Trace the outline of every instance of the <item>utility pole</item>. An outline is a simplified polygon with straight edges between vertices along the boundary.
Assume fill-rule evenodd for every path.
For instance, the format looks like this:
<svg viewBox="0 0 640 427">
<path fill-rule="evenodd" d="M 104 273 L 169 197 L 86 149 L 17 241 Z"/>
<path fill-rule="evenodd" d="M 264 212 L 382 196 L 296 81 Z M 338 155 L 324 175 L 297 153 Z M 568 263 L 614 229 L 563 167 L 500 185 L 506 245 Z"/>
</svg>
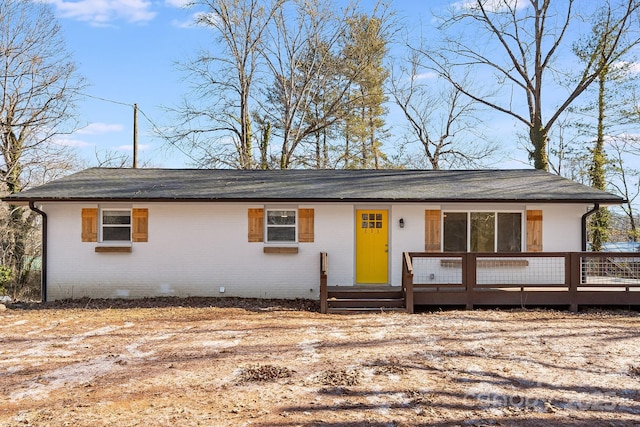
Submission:
<svg viewBox="0 0 640 427">
<path fill-rule="evenodd" d="M 137 168 L 138 158 L 137 160 L 138 154 L 138 140 L 137 136 L 138 132 L 137 121 L 137 117 L 138 107 L 136 102 L 133 105 L 134 112 L 133 117 L 133 159 L 132 168 Z"/>
</svg>

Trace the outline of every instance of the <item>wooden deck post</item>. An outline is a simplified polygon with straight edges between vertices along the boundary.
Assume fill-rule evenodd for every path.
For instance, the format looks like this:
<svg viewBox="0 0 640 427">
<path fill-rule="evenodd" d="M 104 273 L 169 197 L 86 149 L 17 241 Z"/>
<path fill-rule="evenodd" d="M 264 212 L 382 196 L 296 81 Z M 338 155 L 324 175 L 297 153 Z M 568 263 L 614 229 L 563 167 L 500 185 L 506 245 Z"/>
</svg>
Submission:
<svg viewBox="0 0 640 427">
<path fill-rule="evenodd" d="M 579 253 L 571 253 L 566 255 L 565 269 L 569 271 L 568 276 L 569 298 L 570 303 L 569 307 L 571 311 L 575 313 L 578 312 L 578 286 L 582 279 L 581 254 Z"/>
<path fill-rule="evenodd" d="M 463 282 L 465 286 L 466 300 L 466 310 L 473 310 L 474 306 L 473 302 L 474 298 L 474 288 L 476 283 L 477 275 L 476 269 L 477 263 L 476 255 L 473 253 L 465 253 L 462 258 L 462 276 Z"/>
<path fill-rule="evenodd" d="M 328 310 L 328 290 L 327 286 L 328 264 L 328 254 L 325 252 L 321 252 L 320 255 L 320 313 L 326 314 Z"/>
<path fill-rule="evenodd" d="M 411 255 L 405 251 L 403 254 L 403 260 L 402 281 L 403 293 L 405 300 L 406 313 L 414 313 L 414 300 L 413 277 L 413 271 Z"/>
</svg>

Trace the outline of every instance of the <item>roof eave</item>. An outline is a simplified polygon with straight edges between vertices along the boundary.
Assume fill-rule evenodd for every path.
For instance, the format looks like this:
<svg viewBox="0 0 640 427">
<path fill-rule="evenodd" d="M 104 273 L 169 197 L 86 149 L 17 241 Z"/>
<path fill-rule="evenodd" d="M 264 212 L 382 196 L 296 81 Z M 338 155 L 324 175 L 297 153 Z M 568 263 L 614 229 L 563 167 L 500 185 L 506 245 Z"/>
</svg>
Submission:
<svg viewBox="0 0 640 427">
<path fill-rule="evenodd" d="M 15 205 L 27 205 L 31 202 L 90 202 L 137 203 L 170 202 L 184 203 L 191 202 L 212 202 L 239 203 L 243 202 L 258 203 L 372 203 L 481 203 L 555 203 L 582 204 L 618 205 L 628 202 L 623 199 L 598 199 L 586 198 L 582 199 L 560 198 L 505 199 L 443 198 L 426 199 L 422 198 L 267 198 L 263 197 L 247 198 L 213 198 L 209 197 L 195 198 L 161 198 L 89 197 L 57 198 L 53 197 L 5 197 L 0 200 Z"/>
</svg>

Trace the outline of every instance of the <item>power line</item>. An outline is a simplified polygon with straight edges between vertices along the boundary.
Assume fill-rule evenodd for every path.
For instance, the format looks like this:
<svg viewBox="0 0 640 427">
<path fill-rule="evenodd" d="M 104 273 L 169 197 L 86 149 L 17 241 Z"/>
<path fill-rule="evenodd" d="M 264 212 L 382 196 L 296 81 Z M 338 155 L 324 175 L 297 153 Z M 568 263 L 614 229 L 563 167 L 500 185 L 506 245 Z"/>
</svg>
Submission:
<svg viewBox="0 0 640 427">
<path fill-rule="evenodd" d="M 175 148 L 190 159 L 195 162 L 197 162 L 197 160 L 178 145 L 169 137 L 163 132 L 161 128 L 154 123 L 151 119 L 143 110 L 138 107 L 138 110 L 141 114 L 151 125 L 154 131 Z"/>
<path fill-rule="evenodd" d="M 154 132 L 156 132 L 161 138 L 165 140 L 184 155 L 196 163 L 198 161 L 178 145 L 169 137 L 165 134 L 162 130 L 138 105 L 137 109 L 141 114 L 149 123 L 152 127 Z M 131 104 L 105 98 L 76 91 L 73 91 L 79 95 L 98 100 L 119 105 L 127 106 L 135 109 L 137 104 Z"/>
<path fill-rule="evenodd" d="M 110 103 L 127 106 L 134 107 L 134 104 L 130 104 L 105 98 L 76 91 L 74 91 L 76 94 L 90 98 Z"/>
</svg>

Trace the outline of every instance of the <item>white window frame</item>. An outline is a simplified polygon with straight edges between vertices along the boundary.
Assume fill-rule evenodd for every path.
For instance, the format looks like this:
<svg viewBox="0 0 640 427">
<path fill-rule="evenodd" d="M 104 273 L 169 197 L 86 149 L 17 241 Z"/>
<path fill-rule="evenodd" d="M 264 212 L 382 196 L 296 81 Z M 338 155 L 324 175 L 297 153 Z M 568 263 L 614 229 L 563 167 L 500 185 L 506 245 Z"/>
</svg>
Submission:
<svg viewBox="0 0 640 427">
<path fill-rule="evenodd" d="M 130 207 L 111 206 L 107 207 L 100 207 L 99 212 L 99 242 L 102 243 L 111 245 L 116 244 L 131 244 L 132 240 L 133 227 L 132 208 Z M 121 228 L 129 227 L 129 238 L 126 240 L 104 240 L 104 227 L 118 228 L 123 227 Z M 129 224 L 124 224 L 120 225 L 116 224 L 104 224 L 104 213 L 107 212 L 115 212 L 113 211 L 128 212 L 129 216 Z"/>
<path fill-rule="evenodd" d="M 271 206 L 269 207 L 265 207 L 264 212 L 264 242 L 268 245 L 297 245 L 298 241 L 298 235 L 299 215 L 297 207 L 285 206 Z M 285 224 L 281 225 L 271 224 L 268 223 L 269 217 L 269 212 L 277 211 L 294 212 L 294 225 Z M 269 240 L 269 228 L 291 228 L 294 227 L 294 240 L 289 241 L 273 240 Z"/>
<path fill-rule="evenodd" d="M 492 213 L 495 215 L 494 230 L 494 238 L 493 253 L 497 253 L 498 243 L 498 213 L 516 213 L 521 215 L 521 231 L 520 252 L 525 252 L 526 238 L 526 211 L 516 210 L 493 210 L 481 209 L 475 210 L 453 209 L 441 209 L 441 240 L 442 250 L 444 251 L 445 244 L 444 223 L 446 213 L 465 213 L 467 218 L 466 221 L 466 248 L 465 252 L 470 252 L 471 244 L 471 213 Z"/>
</svg>

